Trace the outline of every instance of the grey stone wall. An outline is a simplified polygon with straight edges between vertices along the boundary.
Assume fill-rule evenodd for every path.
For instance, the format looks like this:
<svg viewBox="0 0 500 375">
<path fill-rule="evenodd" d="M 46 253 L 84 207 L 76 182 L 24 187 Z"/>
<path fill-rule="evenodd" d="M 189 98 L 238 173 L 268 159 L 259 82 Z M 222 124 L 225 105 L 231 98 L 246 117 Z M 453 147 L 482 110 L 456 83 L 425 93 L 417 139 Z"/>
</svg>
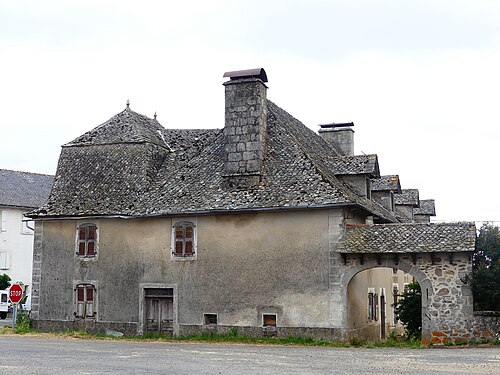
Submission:
<svg viewBox="0 0 500 375">
<path fill-rule="evenodd" d="M 106 333 L 107 330 L 111 330 L 120 332 L 126 335 L 132 336 L 137 334 L 137 323 L 131 322 L 130 323 L 124 322 L 98 322 L 85 320 L 75 321 L 49 320 L 33 320 L 33 328 L 43 332 L 72 331 L 85 331 L 95 333 Z"/>
<path fill-rule="evenodd" d="M 188 336 L 198 334 L 205 332 L 213 332 L 219 334 L 226 334 L 233 332 L 250 337 L 275 337 L 286 338 L 291 336 L 300 337 L 313 337 L 313 338 L 333 341 L 342 340 L 341 330 L 333 328 L 305 327 L 265 327 L 243 326 L 206 325 L 181 325 L 179 328 L 179 336 Z"/>
<path fill-rule="evenodd" d="M 251 78 L 231 80 L 225 83 L 225 125 L 224 129 L 226 157 L 225 164 L 225 173 L 231 186 L 244 188 L 254 186 L 258 184 L 263 161 L 267 130 L 267 110 L 266 97 L 267 86 L 259 79 Z"/>
<path fill-rule="evenodd" d="M 326 129 L 320 129 L 318 132 L 321 137 L 326 141 L 335 145 L 336 149 L 340 151 L 346 156 L 354 156 L 354 130 L 350 128 L 343 128 L 337 129 L 333 128 L 328 128 Z"/>
<path fill-rule="evenodd" d="M 33 251 L 33 260 L 32 279 L 31 302 L 31 317 L 38 320 L 39 314 L 40 283 L 42 271 L 41 267 L 42 265 L 42 255 L 43 233 L 43 222 L 35 222 L 34 244 Z"/>
<path fill-rule="evenodd" d="M 393 194 L 391 191 L 387 190 L 385 191 L 372 191 L 371 193 L 372 199 L 376 202 L 380 204 L 387 209 L 387 210 L 392 211 L 394 210 L 393 199 Z"/>
<path fill-rule="evenodd" d="M 422 340 L 424 344 L 454 344 L 477 343 L 486 342 L 500 339 L 500 312 L 474 312 L 473 316 L 458 316 L 456 320 L 444 319 L 440 319 L 440 330 L 431 331 L 431 339 Z"/>
<path fill-rule="evenodd" d="M 77 222 L 73 220 L 43 221 L 43 240 L 36 249 L 43 252 L 41 274 L 40 303 L 36 306 L 35 325 L 47 330 L 51 327 L 95 329 L 125 323 L 139 330 L 144 318 L 144 296 L 141 297 L 141 285 L 160 284 L 170 285 L 174 288 L 177 310 L 173 332 L 178 334 L 181 326 L 202 325 L 204 313 L 216 313 L 220 325 L 261 327 L 263 313 L 277 313 L 279 327 L 292 327 L 329 328 L 328 215 L 327 210 L 209 216 L 194 218 L 176 218 L 112 219 L 86 220 L 81 222 L 96 222 L 99 233 L 98 257 L 84 260 L 77 256 L 75 246 Z M 172 256 L 171 237 L 173 221 L 190 220 L 196 223 L 197 238 L 196 259 L 176 259 Z M 96 287 L 96 322 L 78 322 L 75 318 L 75 284 L 79 282 L 92 282 Z"/>
<path fill-rule="evenodd" d="M 360 174 L 355 175 L 342 175 L 338 177 L 355 191 L 359 195 L 365 197 L 371 193 L 368 188 L 369 180 L 366 175 Z"/>
</svg>

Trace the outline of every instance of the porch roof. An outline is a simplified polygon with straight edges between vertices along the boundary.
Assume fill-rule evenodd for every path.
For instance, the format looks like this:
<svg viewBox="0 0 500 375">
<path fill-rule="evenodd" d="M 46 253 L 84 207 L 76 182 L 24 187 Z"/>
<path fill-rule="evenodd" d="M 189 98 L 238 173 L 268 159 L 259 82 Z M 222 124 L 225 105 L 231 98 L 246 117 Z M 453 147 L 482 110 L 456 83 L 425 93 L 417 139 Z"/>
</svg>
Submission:
<svg viewBox="0 0 500 375">
<path fill-rule="evenodd" d="M 476 236 L 476 228 L 473 222 L 459 222 L 457 223 L 409 223 L 366 225 L 348 225 L 339 243 L 339 253 L 407 253 L 430 252 L 470 252 L 474 251 Z"/>
</svg>

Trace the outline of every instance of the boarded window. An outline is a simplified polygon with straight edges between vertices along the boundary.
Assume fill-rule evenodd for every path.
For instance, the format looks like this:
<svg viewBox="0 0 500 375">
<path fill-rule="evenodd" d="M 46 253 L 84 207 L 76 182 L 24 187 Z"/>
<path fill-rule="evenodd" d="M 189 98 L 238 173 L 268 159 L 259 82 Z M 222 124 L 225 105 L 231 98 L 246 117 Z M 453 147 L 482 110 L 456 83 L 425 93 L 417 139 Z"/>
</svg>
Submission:
<svg viewBox="0 0 500 375">
<path fill-rule="evenodd" d="M 195 251 L 194 244 L 195 230 L 195 226 L 192 222 L 186 221 L 176 223 L 173 227 L 174 239 L 174 245 L 173 254 L 176 256 L 190 256 L 194 255 Z"/>
<path fill-rule="evenodd" d="M 272 327 L 276 327 L 277 323 L 277 318 L 276 314 L 263 314 L 263 326 Z"/>
<path fill-rule="evenodd" d="M 96 248 L 97 240 L 97 228 L 95 224 L 83 224 L 78 227 L 78 246 L 77 255 L 83 257 L 95 257 L 97 252 L 97 246 Z"/>
<path fill-rule="evenodd" d="M 94 284 L 80 284 L 75 287 L 76 301 L 76 308 L 75 317 L 81 319 L 93 319 L 95 316 L 95 298 L 96 290 Z"/>
<path fill-rule="evenodd" d="M 217 314 L 204 314 L 204 324 L 206 325 L 213 324 L 217 324 Z"/>
</svg>

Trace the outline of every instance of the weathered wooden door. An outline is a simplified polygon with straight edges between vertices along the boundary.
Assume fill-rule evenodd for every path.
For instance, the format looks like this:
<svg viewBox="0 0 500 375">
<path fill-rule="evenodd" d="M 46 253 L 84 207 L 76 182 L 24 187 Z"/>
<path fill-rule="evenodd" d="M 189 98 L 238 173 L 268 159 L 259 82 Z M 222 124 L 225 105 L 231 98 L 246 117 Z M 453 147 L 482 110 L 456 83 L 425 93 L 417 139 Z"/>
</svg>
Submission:
<svg viewBox="0 0 500 375">
<path fill-rule="evenodd" d="M 168 289 L 163 290 L 161 289 L 150 289 L 146 290 L 145 303 L 146 325 L 146 332 L 170 333 L 173 328 L 173 296 L 169 294 Z"/>
</svg>

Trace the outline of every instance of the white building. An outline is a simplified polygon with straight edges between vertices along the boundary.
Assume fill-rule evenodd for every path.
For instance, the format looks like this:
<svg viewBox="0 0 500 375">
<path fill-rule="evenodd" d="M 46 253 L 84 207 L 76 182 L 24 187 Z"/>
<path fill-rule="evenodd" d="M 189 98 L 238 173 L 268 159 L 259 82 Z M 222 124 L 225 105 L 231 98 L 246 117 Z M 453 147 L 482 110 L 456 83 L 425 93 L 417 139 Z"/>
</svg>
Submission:
<svg viewBox="0 0 500 375">
<path fill-rule="evenodd" d="M 24 220 L 23 214 L 42 205 L 48 199 L 54 176 L 0 169 L 0 274 L 8 274 L 12 282 L 22 282 L 28 287 L 27 292 L 29 293 L 32 282 L 33 242 L 34 237 L 33 222 Z"/>
</svg>

